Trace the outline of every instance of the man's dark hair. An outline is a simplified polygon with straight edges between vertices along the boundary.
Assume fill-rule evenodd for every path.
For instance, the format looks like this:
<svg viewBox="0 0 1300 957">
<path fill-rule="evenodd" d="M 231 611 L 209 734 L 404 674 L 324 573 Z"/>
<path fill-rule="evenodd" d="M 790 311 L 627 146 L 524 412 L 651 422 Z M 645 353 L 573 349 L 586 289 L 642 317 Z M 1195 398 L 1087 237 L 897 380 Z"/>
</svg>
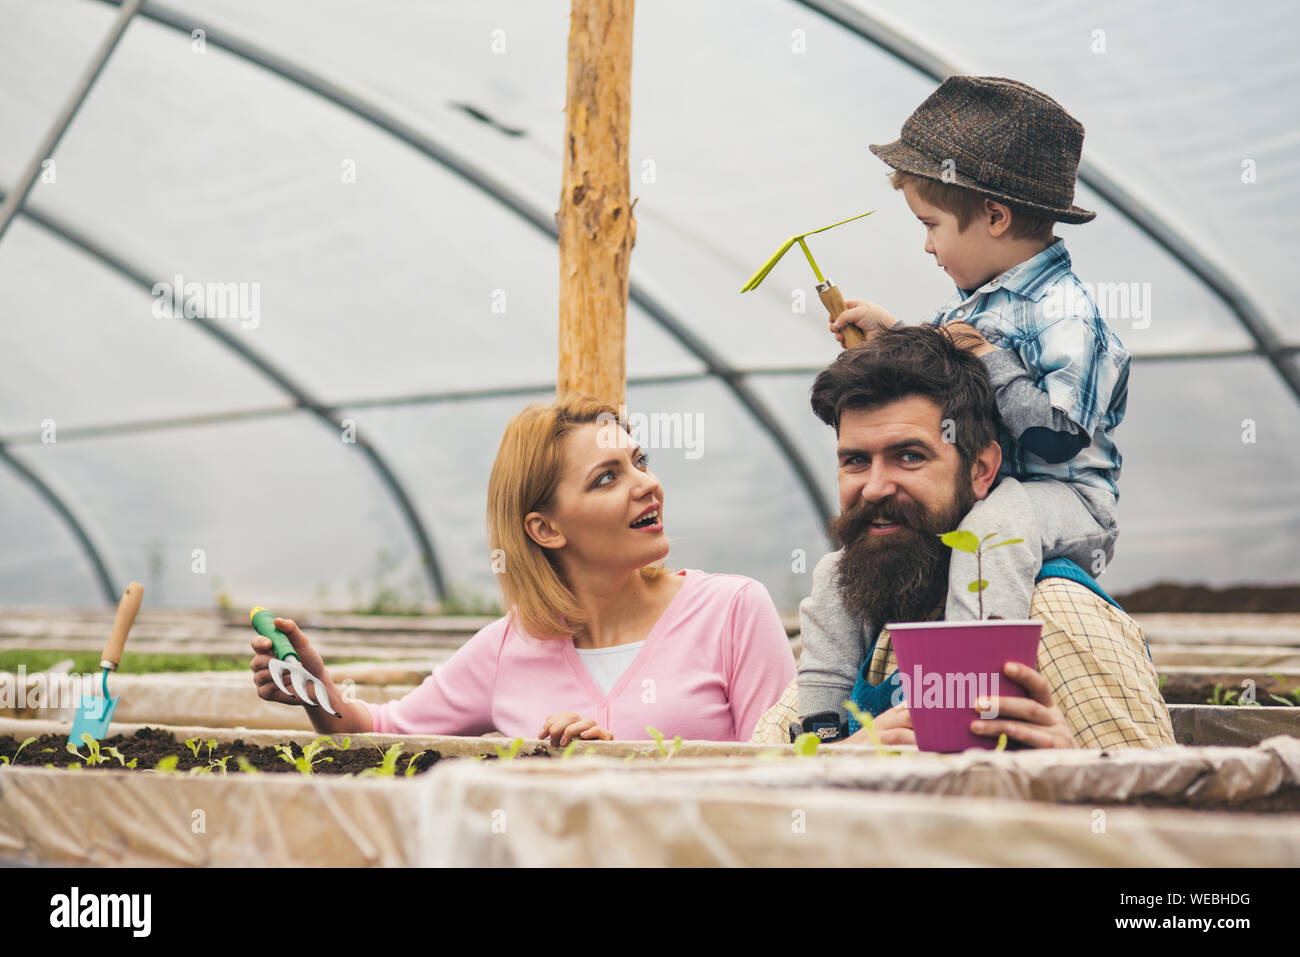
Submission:
<svg viewBox="0 0 1300 957">
<path fill-rule="evenodd" d="M 982 360 L 957 346 L 943 328 L 925 325 L 876 330 L 866 343 L 847 351 L 817 376 L 811 391 L 811 405 L 816 416 L 839 432 L 840 417 L 845 410 L 870 410 L 910 396 L 925 396 L 941 408 L 941 420 L 953 420 L 953 439 L 964 467 L 969 468 L 982 450 L 997 439 L 1000 423 L 994 391 Z"/>
</svg>

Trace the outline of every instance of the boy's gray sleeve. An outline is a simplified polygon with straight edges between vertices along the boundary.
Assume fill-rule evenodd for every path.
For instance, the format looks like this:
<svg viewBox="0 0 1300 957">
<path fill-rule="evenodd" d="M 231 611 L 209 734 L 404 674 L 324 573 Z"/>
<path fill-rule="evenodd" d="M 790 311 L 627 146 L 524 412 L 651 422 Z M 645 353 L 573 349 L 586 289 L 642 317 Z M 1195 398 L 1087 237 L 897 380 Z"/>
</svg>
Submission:
<svg viewBox="0 0 1300 957">
<path fill-rule="evenodd" d="M 1091 443 L 1090 437 L 1061 410 L 1053 407 L 1047 392 L 1037 386 L 1014 350 L 998 348 L 981 356 L 989 373 L 1000 414 L 1008 431 L 1020 446 L 1050 463 L 1066 462 Z"/>
<path fill-rule="evenodd" d="M 1022 538 L 1022 542 L 985 551 L 981 557 L 954 549 L 951 554 L 949 568 L 949 590 L 945 608 L 945 621 L 977 620 L 982 617 L 1021 620 L 1029 619 L 1035 581 L 1042 564 L 1041 526 L 1032 501 L 1024 485 L 1011 476 L 1002 476 L 986 497 L 975 502 L 958 527 L 971 532 L 981 539 L 990 534 L 997 535 L 991 544 L 1010 538 Z M 967 585 L 981 578 L 989 583 L 982 593 L 971 592 Z"/>
<path fill-rule="evenodd" d="M 824 555 L 814 568 L 811 594 L 800 603 L 801 651 L 798 669 L 799 714 L 804 716 L 826 711 L 836 711 L 844 720 L 848 715 L 842 704 L 850 696 L 864 657 L 863 628 L 848 617 L 840 600 L 835 578 L 841 550 Z"/>
</svg>

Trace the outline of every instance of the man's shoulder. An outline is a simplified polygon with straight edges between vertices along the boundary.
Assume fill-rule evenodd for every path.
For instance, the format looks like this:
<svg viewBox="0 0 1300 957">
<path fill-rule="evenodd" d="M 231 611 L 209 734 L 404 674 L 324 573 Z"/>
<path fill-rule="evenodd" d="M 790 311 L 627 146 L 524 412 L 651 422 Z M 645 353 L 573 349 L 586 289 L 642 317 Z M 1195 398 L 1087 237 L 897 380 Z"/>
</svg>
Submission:
<svg viewBox="0 0 1300 957">
<path fill-rule="evenodd" d="M 1031 617 L 1038 615 L 1051 618 L 1066 627 L 1089 629 L 1137 628 L 1137 624 L 1126 612 L 1107 601 L 1086 585 L 1070 579 L 1052 576 L 1042 579 L 1036 583 L 1031 599 Z"/>
</svg>

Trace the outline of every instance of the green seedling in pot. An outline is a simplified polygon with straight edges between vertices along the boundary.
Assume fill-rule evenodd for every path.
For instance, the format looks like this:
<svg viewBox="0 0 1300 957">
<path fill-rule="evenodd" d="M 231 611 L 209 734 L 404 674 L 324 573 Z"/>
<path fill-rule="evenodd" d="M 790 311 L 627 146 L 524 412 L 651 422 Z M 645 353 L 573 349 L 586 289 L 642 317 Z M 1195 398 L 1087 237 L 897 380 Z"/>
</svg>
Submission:
<svg viewBox="0 0 1300 957">
<path fill-rule="evenodd" d="M 275 627 L 273 614 L 258 605 L 250 611 L 250 623 L 257 632 L 272 641 L 272 655 L 269 665 L 269 672 L 278 689 L 286 695 L 292 694 L 308 705 L 321 707 L 336 718 L 342 716 L 331 707 L 324 682 L 306 670 L 288 637 Z M 282 680 L 287 674 L 294 689 L 291 693 Z M 315 701 L 308 694 L 309 687 L 315 692 Z"/>
<path fill-rule="evenodd" d="M 35 741 L 36 737 L 27 737 L 19 746 L 12 757 L 4 756 L 0 756 L 0 764 L 10 764 L 16 761 L 19 754 L 25 747 Z"/>
<path fill-rule="evenodd" d="M 985 543 L 997 533 L 991 533 L 979 539 L 972 532 L 964 530 L 955 530 L 940 535 L 941 541 L 948 547 L 975 555 L 977 560 L 977 579 L 968 584 L 968 590 L 978 594 L 979 619 L 983 620 L 982 593 L 990 583 L 982 578 L 982 556 L 985 551 L 1004 546 L 1024 542 L 1021 538 L 1009 539 L 986 547 Z"/>
</svg>

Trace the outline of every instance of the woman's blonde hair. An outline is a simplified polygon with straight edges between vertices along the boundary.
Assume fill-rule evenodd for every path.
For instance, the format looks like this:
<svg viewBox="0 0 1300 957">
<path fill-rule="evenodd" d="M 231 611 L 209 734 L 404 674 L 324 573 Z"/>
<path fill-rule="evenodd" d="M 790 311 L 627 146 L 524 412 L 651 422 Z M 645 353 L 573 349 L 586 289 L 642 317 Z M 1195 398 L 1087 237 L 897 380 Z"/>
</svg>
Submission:
<svg viewBox="0 0 1300 957">
<path fill-rule="evenodd" d="M 487 511 L 488 534 L 494 569 L 500 569 L 505 604 L 524 631 L 535 637 L 572 638 L 587 619 L 570 586 L 563 580 L 555 557 L 527 534 L 523 519 L 530 513 L 551 507 L 564 465 L 563 439 L 576 427 L 588 423 L 618 422 L 614 407 L 588 396 L 572 393 L 553 403 L 533 403 L 512 418 L 505 430 L 489 479 Z M 662 567 L 650 564 L 639 570 L 648 583 L 665 573 Z"/>
</svg>

